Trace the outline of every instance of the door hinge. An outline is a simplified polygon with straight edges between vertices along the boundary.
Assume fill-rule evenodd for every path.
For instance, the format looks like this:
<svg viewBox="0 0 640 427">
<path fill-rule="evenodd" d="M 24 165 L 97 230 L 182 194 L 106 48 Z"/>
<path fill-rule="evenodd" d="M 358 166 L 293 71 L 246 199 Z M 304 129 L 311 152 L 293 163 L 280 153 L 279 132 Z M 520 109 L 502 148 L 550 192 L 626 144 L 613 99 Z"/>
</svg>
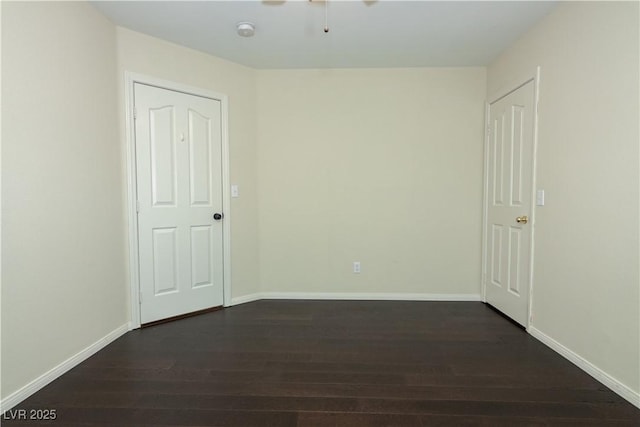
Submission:
<svg viewBox="0 0 640 427">
<path fill-rule="evenodd" d="M 141 291 L 139 293 L 139 304 L 142 304 L 143 299 L 143 295 Z"/>
<path fill-rule="evenodd" d="M 137 118 L 137 109 L 135 106 L 133 109 L 133 117 L 135 121 Z"/>
<path fill-rule="evenodd" d="M 138 201 L 136 201 L 136 213 L 139 213 L 140 211 L 140 202 Z"/>
</svg>

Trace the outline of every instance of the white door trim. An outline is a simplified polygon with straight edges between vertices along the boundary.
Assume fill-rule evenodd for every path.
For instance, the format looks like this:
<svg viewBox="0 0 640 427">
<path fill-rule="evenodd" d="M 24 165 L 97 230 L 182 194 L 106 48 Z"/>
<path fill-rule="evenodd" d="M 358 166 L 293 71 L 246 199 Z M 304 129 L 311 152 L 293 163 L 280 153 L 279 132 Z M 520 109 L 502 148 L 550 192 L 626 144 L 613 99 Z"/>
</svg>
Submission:
<svg viewBox="0 0 640 427">
<path fill-rule="evenodd" d="M 129 255 L 130 289 L 130 306 L 131 312 L 130 329 L 140 328 L 140 287 L 139 276 L 137 206 L 136 173 L 134 109 L 134 84 L 139 83 L 179 92 L 218 100 L 221 104 L 222 154 L 222 198 L 224 217 L 223 226 L 223 282 L 224 306 L 231 306 L 231 230 L 229 162 L 228 113 L 228 97 L 223 94 L 204 89 L 164 80 L 149 76 L 125 71 L 125 120 L 127 167 Z"/>
<path fill-rule="evenodd" d="M 533 80 L 534 86 L 534 111 L 532 159 L 531 218 L 530 217 L 531 231 L 530 258 L 530 272 L 528 280 L 529 294 L 528 311 L 526 327 L 527 331 L 531 327 L 533 316 L 533 288 L 535 233 L 536 211 L 536 180 L 538 133 L 538 115 L 540 72 L 540 65 L 533 70 L 523 74 L 489 96 L 485 105 L 484 163 L 483 193 L 482 246 L 482 272 L 481 283 L 482 301 L 486 303 L 486 289 L 488 273 L 486 263 L 488 255 L 486 249 L 488 210 L 488 188 L 489 178 L 488 174 L 489 156 L 488 148 L 489 142 L 488 136 L 489 128 L 489 113 L 490 105 Z"/>
</svg>

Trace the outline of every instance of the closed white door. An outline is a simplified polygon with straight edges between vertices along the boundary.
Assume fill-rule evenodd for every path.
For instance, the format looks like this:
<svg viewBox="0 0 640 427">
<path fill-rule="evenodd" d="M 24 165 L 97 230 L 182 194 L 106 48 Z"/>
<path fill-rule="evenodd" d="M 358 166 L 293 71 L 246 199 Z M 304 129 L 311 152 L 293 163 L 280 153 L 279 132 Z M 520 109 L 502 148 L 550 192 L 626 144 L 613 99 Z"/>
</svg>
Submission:
<svg viewBox="0 0 640 427">
<path fill-rule="evenodd" d="M 488 180 L 487 197 L 487 211 L 485 237 L 485 285 L 487 302 L 522 325 L 527 326 L 529 302 L 532 240 L 532 212 L 535 87 L 533 80 L 489 105 L 489 129 L 487 165 Z"/>
<path fill-rule="evenodd" d="M 223 301 L 223 239 L 222 208 L 221 101 L 136 83 L 134 87 L 136 162 L 138 206 L 138 231 L 141 319 L 142 324 L 222 305 Z"/>
</svg>

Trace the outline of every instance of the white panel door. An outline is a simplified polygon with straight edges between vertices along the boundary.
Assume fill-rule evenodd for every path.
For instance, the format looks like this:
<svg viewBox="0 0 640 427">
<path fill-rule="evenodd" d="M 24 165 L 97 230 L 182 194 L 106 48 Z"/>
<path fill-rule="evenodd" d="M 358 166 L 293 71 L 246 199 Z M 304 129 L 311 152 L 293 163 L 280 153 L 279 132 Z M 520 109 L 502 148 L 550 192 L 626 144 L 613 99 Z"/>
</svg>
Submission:
<svg viewBox="0 0 640 427">
<path fill-rule="evenodd" d="M 138 206 L 138 229 L 141 311 L 142 324 L 222 305 L 223 301 L 223 231 L 221 219 L 214 219 L 214 214 L 222 214 L 222 142 L 221 101 L 136 83 L 134 87 L 136 163 Z"/>
<path fill-rule="evenodd" d="M 489 105 L 489 111 L 487 217 L 485 235 L 485 248 L 486 260 L 485 271 L 486 301 L 522 325 L 527 326 L 530 284 L 532 229 L 531 219 L 532 213 L 534 127 L 534 112 L 535 104 L 534 81 L 531 81 Z"/>
</svg>

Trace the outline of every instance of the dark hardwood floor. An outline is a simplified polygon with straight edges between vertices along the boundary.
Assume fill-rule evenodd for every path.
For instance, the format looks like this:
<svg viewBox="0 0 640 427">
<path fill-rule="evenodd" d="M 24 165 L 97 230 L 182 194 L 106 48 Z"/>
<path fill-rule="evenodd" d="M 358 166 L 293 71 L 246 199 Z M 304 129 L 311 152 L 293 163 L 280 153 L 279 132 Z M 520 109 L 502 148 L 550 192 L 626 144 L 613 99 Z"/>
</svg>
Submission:
<svg viewBox="0 0 640 427">
<path fill-rule="evenodd" d="M 10 420 L 5 412 L 3 426 L 41 425 L 78 426 L 307 426 L 530 426 L 640 426 L 639 410 L 482 303 L 452 302 L 306 301 L 258 301 L 169 323 L 130 332 L 13 409 L 14 417 L 21 410 L 55 410 L 55 422 Z"/>
</svg>

